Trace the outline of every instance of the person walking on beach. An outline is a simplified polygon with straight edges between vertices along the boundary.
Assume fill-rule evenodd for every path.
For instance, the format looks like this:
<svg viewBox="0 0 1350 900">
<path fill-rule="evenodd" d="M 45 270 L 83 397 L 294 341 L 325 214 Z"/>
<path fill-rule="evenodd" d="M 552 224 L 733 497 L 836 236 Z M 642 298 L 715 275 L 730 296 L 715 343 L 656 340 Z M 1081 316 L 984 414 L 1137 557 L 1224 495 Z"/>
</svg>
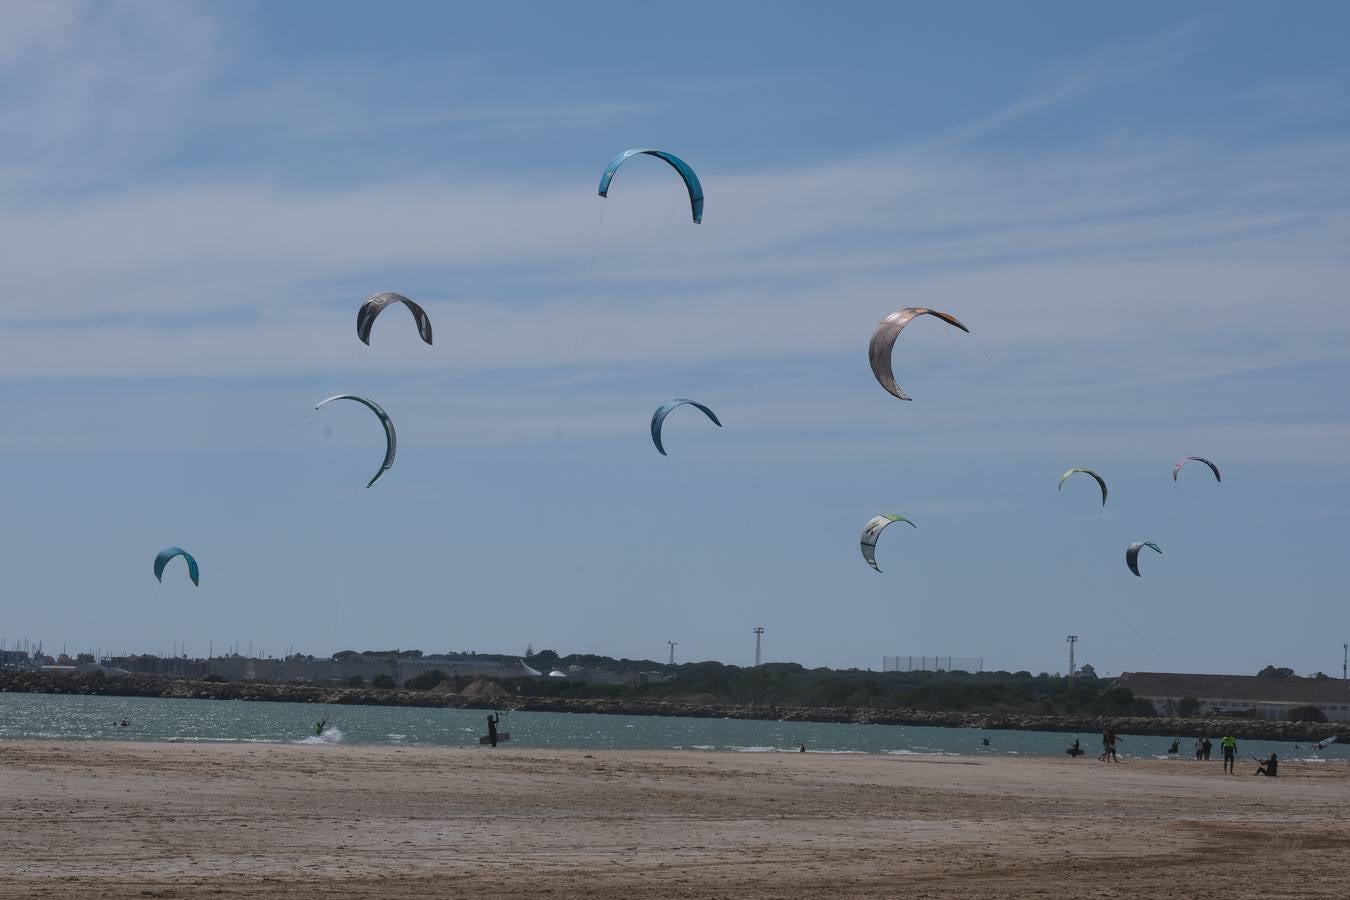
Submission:
<svg viewBox="0 0 1350 900">
<path fill-rule="evenodd" d="M 1103 729 L 1103 753 L 1098 757 L 1100 762 L 1109 759 L 1115 762 L 1119 762 L 1116 752 L 1116 744 L 1119 739 L 1111 725 L 1107 724 Z"/>
<path fill-rule="evenodd" d="M 1237 741 L 1230 735 L 1222 737 L 1220 744 L 1223 754 L 1223 762 L 1225 774 L 1234 774 L 1235 760 L 1237 749 Z"/>
<path fill-rule="evenodd" d="M 1202 756 L 1203 760 L 1208 761 L 1211 759 L 1212 743 L 1207 737 L 1202 739 Z"/>
<path fill-rule="evenodd" d="M 494 712 L 487 717 L 489 745 L 494 748 L 498 745 L 498 735 L 497 726 L 499 719 L 498 714 Z"/>
<path fill-rule="evenodd" d="M 1204 756 L 1204 738 L 1197 738 L 1195 741 L 1195 759 L 1198 761 L 1203 760 Z"/>
</svg>

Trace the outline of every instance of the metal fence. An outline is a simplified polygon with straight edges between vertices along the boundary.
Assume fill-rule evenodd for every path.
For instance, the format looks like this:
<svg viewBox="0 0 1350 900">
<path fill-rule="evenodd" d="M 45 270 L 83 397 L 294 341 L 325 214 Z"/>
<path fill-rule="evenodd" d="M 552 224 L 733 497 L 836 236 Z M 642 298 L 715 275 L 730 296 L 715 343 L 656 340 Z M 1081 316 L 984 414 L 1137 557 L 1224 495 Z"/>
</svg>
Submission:
<svg viewBox="0 0 1350 900">
<path fill-rule="evenodd" d="M 883 656 L 882 672 L 937 671 L 983 672 L 983 658 L 944 656 Z"/>
</svg>

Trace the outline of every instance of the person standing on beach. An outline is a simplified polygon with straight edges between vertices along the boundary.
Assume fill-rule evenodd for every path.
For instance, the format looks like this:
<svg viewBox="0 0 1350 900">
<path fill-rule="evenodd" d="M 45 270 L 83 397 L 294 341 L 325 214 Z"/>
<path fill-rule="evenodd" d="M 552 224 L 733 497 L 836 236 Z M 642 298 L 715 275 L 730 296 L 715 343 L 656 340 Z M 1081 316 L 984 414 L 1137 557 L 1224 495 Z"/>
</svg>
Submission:
<svg viewBox="0 0 1350 900">
<path fill-rule="evenodd" d="M 1208 761 L 1211 759 L 1212 743 L 1207 737 L 1202 739 L 1202 756 L 1203 760 Z"/>
<path fill-rule="evenodd" d="M 494 748 L 498 745 L 498 737 L 497 724 L 499 719 L 498 714 L 494 712 L 487 717 L 489 745 Z"/>
<path fill-rule="evenodd" d="M 1111 725 L 1107 724 L 1103 729 L 1103 752 L 1099 758 L 1100 761 L 1106 761 L 1108 758 L 1118 764 L 1119 760 L 1116 754 L 1116 744 L 1119 739 Z"/>
<path fill-rule="evenodd" d="M 1234 774 L 1235 760 L 1237 749 L 1237 741 L 1230 735 L 1222 737 L 1220 744 L 1223 754 L 1223 759 L 1224 771 L 1228 774 Z"/>
</svg>

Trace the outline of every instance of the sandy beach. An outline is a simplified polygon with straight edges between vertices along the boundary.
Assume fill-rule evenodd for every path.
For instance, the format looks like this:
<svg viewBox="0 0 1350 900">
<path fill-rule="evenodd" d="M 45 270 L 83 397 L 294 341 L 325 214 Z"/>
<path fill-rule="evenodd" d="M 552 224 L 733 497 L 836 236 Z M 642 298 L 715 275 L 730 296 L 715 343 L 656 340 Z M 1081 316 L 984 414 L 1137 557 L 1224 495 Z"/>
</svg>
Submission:
<svg viewBox="0 0 1350 900">
<path fill-rule="evenodd" d="M 466 896 L 647 898 L 1128 896 L 1343 897 L 1350 882 L 1350 766 L 1291 764 L 1279 779 L 1251 778 L 1252 762 L 1241 762 L 1239 776 L 1223 776 L 1218 762 L 1132 761 L 1110 766 L 1087 760 L 636 751 L 621 752 L 225 744 L 21 743 L 0 744 L 0 897 Z"/>
</svg>

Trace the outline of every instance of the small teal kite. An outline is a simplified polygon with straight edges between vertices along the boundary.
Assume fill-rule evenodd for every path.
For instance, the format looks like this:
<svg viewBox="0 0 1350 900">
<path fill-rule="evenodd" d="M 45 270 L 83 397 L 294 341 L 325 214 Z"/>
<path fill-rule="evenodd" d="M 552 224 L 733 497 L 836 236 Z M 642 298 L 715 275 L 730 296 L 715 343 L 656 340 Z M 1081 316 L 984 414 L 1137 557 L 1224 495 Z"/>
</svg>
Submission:
<svg viewBox="0 0 1350 900">
<path fill-rule="evenodd" d="M 157 555 L 154 561 L 154 575 L 162 584 L 162 577 L 166 566 L 175 556 L 182 556 L 188 568 L 189 577 L 195 586 L 199 586 L 199 569 L 198 564 L 194 557 L 186 551 L 176 546 L 164 549 Z"/>
</svg>

